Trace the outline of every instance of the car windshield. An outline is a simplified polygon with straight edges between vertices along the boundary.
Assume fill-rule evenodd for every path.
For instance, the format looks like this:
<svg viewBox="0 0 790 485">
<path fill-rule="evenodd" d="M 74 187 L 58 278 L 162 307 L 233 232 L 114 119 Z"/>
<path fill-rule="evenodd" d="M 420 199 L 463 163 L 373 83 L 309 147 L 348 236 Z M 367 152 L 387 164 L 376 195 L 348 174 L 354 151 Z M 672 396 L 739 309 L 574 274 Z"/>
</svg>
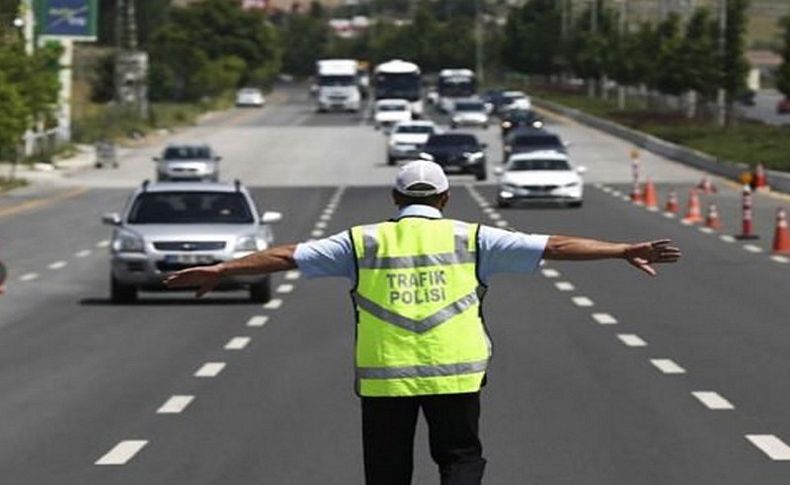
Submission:
<svg viewBox="0 0 790 485">
<path fill-rule="evenodd" d="M 478 143 L 476 138 L 472 135 L 456 134 L 445 134 L 447 135 L 432 136 L 428 141 L 426 147 L 445 147 L 460 146 L 477 147 Z"/>
<path fill-rule="evenodd" d="M 211 158 L 211 153 L 209 147 L 193 146 L 173 146 L 165 149 L 163 157 L 166 160 L 179 160 L 202 159 L 207 159 Z"/>
<path fill-rule="evenodd" d="M 211 192 L 196 192 L 176 191 L 174 192 L 150 192 L 140 194 L 134 202 L 129 214 L 128 224 L 249 224 L 255 221 L 246 199 L 241 193 Z"/>
<path fill-rule="evenodd" d="M 485 110 L 483 103 L 479 102 L 459 102 L 455 104 L 455 111 L 472 112 L 480 112 Z"/>
<path fill-rule="evenodd" d="M 512 93 L 508 93 L 503 95 L 503 96 L 507 101 L 511 102 L 520 99 L 526 99 L 525 95 L 521 94 Z"/>
<path fill-rule="evenodd" d="M 517 136 L 513 141 L 513 145 L 518 146 L 562 147 L 563 146 L 559 138 L 554 135 L 535 135 L 533 136 Z"/>
<path fill-rule="evenodd" d="M 432 134 L 434 130 L 432 126 L 426 125 L 402 125 L 395 128 L 395 133 L 412 134 Z"/>
<path fill-rule="evenodd" d="M 509 113 L 505 116 L 505 121 L 530 121 L 536 118 L 535 114 L 530 111 L 521 110 L 517 110 Z"/>
<path fill-rule="evenodd" d="M 566 160 L 558 159 L 532 159 L 524 160 L 516 159 L 510 161 L 507 166 L 507 171 L 567 171 L 571 169 L 569 164 Z"/>
<path fill-rule="evenodd" d="M 408 106 L 404 104 L 381 104 L 377 106 L 377 110 L 382 112 L 401 111 L 406 111 L 408 108 Z"/>
<path fill-rule="evenodd" d="M 349 75 L 323 75 L 319 76 L 318 85 L 325 86 L 352 86 L 356 84 L 356 80 L 355 76 Z"/>
</svg>

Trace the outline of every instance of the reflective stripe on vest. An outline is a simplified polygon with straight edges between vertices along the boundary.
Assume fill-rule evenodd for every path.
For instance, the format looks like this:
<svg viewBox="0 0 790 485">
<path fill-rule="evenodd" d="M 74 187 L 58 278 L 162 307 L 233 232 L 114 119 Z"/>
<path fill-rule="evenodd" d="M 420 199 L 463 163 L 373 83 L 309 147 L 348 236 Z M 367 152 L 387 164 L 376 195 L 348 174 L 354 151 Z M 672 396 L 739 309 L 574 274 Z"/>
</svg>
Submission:
<svg viewBox="0 0 790 485">
<path fill-rule="evenodd" d="M 352 295 L 357 315 L 356 377 L 359 394 L 363 396 L 405 396 L 475 392 L 479 390 L 490 355 L 490 345 L 480 316 L 476 262 L 476 225 L 443 219 L 405 218 L 398 221 L 352 228 L 351 233 L 357 259 L 357 287 Z"/>
</svg>

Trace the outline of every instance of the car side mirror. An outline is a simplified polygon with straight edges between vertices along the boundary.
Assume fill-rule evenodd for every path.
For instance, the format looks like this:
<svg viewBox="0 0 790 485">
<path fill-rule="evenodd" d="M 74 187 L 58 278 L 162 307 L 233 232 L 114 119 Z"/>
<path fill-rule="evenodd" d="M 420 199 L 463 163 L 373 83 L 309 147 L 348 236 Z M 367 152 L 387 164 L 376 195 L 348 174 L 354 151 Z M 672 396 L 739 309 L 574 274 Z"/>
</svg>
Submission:
<svg viewBox="0 0 790 485">
<path fill-rule="evenodd" d="M 220 161 L 224 158 L 221 156 L 215 156 L 214 159 L 214 161 Z"/>
<path fill-rule="evenodd" d="M 282 213 L 274 211 L 267 211 L 263 213 L 260 219 L 261 224 L 275 224 L 280 222 L 283 218 Z"/>
<path fill-rule="evenodd" d="M 423 152 L 419 154 L 419 159 L 429 161 L 435 161 L 435 160 L 434 156 L 428 153 L 424 152 Z"/>
<path fill-rule="evenodd" d="M 488 143 L 481 143 L 480 146 L 483 149 L 487 149 L 488 147 Z"/>
<path fill-rule="evenodd" d="M 102 215 L 101 220 L 103 224 L 108 225 L 117 226 L 121 225 L 122 220 L 118 213 L 106 213 Z"/>
<path fill-rule="evenodd" d="M 582 174 L 586 173 L 588 170 L 589 169 L 585 166 L 580 166 L 576 168 L 577 173 Z"/>
<path fill-rule="evenodd" d="M 497 176 L 502 176 L 504 173 L 504 169 L 501 167 L 498 167 L 494 168 L 494 174 Z"/>
<path fill-rule="evenodd" d="M 162 160 L 161 157 L 157 156 L 156 156 L 151 159 L 155 162 L 158 162 Z"/>
</svg>

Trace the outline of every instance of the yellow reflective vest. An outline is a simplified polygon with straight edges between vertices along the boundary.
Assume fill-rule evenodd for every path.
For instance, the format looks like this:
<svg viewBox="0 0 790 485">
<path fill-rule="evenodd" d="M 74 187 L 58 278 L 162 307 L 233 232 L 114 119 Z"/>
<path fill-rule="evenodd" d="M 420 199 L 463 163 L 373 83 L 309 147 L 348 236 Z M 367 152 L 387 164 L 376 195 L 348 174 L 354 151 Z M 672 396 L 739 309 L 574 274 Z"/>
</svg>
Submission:
<svg viewBox="0 0 790 485">
<path fill-rule="evenodd" d="M 476 274 L 476 246 L 478 226 L 448 219 L 431 219 L 420 217 L 405 217 L 400 220 L 351 228 L 351 233 L 357 264 L 357 284 L 352 293 L 357 317 L 356 348 L 355 355 L 357 392 L 362 396 L 412 396 L 477 392 L 480 388 L 490 356 L 490 343 L 481 317 L 480 304 L 482 289 Z"/>
</svg>

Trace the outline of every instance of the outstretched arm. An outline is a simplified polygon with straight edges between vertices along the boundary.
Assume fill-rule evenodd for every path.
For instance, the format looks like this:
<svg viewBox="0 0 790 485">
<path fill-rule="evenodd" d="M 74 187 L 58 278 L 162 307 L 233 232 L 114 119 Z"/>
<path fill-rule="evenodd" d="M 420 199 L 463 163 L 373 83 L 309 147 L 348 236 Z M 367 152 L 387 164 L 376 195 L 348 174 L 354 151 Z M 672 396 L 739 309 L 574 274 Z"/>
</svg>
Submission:
<svg viewBox="0 0 790 485">
<path fill-rule="evenodd" d="M 275 247 L 260 251 L 238 259 L 209 266 L 196 267 L 183 270 L 171 274 L 163 281 L 168 287 L 199 287 L 195 296 L 200 297 L 215 288 L 224 276 L 265 274 L 297 268 L 294 258 L 296 244 Z"/>
<path fill-rule="evenodd" d="M 652 276 L 656 276 L 656 271 L 651 265 L 655 263 L 674 263 L 680 258 L 681 252 L 677 247 L 671 246 L 671 240 L 659 240 L 634 244 L 622 243 L 614 243 L 590 239 L 566 236 L 550 236 L 543 254 L 544 259 L 555 260 L 575 260 L 624 259 L 633 266 Z"/>
</svg>

